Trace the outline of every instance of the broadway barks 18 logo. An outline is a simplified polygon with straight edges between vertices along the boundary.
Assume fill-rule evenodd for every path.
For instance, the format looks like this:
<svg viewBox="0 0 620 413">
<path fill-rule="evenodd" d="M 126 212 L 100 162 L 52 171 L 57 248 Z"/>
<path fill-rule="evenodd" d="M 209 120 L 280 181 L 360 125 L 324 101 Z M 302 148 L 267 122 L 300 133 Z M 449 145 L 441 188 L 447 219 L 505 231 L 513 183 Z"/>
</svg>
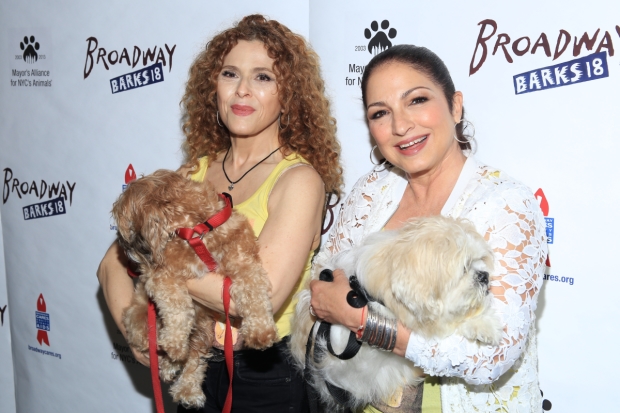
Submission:
<svg viewBox="0 0 620 413">
<path fill-rule="evenodd" d="M 49 217 L 66 214 L 67 210 L 67 202 L 72 205 L 73 194 L 76 184 L 68 181 L 62 182 L 52 182 L 48 184 L 47 180 L 42 179 L 38 181 L 32 180 L 21 181 L 14 177 L 12 168 L 5 168 L 4 173 L 3 196 L 3 204 L 6 204 L 12 194 L 16 195 L 19 199 L 26 198 L 32 198 L 40 200 L 48 198 L 41 202 L 33 203 L 22 207 L 23 216 L 24 220 L 28 220 Z"/>
<path fill-rule="evenodd" d="M 371 55 L 375 55 L 393 46 L 391 39 L 395 38 L 397 34 L 397 30 L 390 27 L 390 22 L 387 20 L 382 20 L 379 30 L 379 25 L 377 21 L 372 21 L 368 27 L 363 30 L 364 37 L 370 41 L 365 45 L 359 45 L 355 46 L 355 51 L 368 51 Z M 361 78 L 366 66 L 366 61 L 363 65 L 352 63 L 348 65 L 348 72 L 357 74 L 351 77 L 346 76 L 345 81 L 346 86 L 361 85 Z"/>
<path fill-rule="evenodd" d="M 576 57 L 587 51 L 592 51 L 596 45 L 594 53 L 561 63 L 527 71 L 513 76 L 514 91 L 517 95 L 575 84 L 605 78 L 609 76 L 607 56 L 614 57 L 613 37 L 609 30 L 602 33 L 600 27 L 593 33 L 584 32 L 581 37 L 576 36 L 572 37 L 568 31 L 561 29 L 558 34 L 552 60 L 556 60 L 567 51 L 572 42 L 572 56 Z M 543 54 L 550 58 L 552 57 L 550 39 L 545 32 L 540 33 L 534 43 L 529 36 L 522 36 L 513 41 L 507 33 L 501 33 L 492 41 L 498 30 L 497 21 L 490 19 L 486 19 L 477 24 L 481 26 L 472 57 L 469 72 L 470 76 L 478 72 L 488 58 L 490 51 L 492 56 L 498 54 L 503 56 L 508 63 L 513 63 L 515 58 L 519 58 L 528 54 Z M 620 26 L 616 26 L 615 31 L 620 37 Z"/>
<path fill-rule="evenodd" d="M 4 304 L 6 305 L 0 307 L 0 327 L 4 326 L 4 318 L 5 312 L 7 308 L 8 304 Z"/>
<path fill-rule="evenodd" d="M 95 66 L 102 65 L 107 72 L 111 66 L 120 65 L 125 65 L 129 68 L 134 69 L 141 62 L 143 67 L 110 79 L 110 86 L 112 94 L 118 93 L 135 89 L 164 81 L 164 75 L 163 66 L 168 66 L 170 72 L 172 68 L 173 55 L 176 48 L 176 44 L 171 47 L 164 43 L 164 48 L 156 46 L 143 50 L 137 46 L 133 46 L 131 57 L 127 48 L 123 48 L 120 53 L 116 50 L 107 51 L 105 47 L 100 47 L 98 39 L 94 37 L 87 38 L 86 59 L 84 69 L 84 79 L 88 78 Z"/>
</svg>

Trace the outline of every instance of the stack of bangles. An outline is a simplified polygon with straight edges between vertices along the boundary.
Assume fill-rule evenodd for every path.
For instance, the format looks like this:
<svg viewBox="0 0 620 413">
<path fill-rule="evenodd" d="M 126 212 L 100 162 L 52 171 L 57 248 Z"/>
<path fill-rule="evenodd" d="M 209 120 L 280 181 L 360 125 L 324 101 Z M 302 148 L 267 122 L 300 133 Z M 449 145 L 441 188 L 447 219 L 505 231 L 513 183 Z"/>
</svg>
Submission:
<svg viewBox="0 0 620 413">
<path fill-rule="evenodd" d="M 362 308 L 362 321 L 356 333 L 356 337 L 358 340 L 366 343 L 373 347 L 388 351 L 392 351 L 395 347 L 397 334 L 397 319 L 391 318 L 379 314 L 370 304 Z M 364 322 L 364 310 L 368 312 L 365 323 Z"/>
</svg>

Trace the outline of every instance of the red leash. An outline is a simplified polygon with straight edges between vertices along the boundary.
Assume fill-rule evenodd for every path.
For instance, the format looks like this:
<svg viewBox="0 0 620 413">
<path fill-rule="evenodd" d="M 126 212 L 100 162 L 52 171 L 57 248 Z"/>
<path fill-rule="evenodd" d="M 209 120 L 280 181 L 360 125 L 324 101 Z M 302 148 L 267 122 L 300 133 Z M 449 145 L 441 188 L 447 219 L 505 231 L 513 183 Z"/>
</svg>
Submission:
<svg viewBox="0 0 620 413">
<path fill-rule="evenodd" d="M 161 385 L 159 375 L 159 370 L 157 350 L 157 339 L 156 316 L 156 310 L 155 305 L 149 297 L 148 310 L 148 328 L 149 346 L 150 368 L 156 408 L 157 413 L 164 413 L 163 394 L 162 396 Z"/>
<path fill-rule="evenodd" d="M 156 408 L 156 413 L 165 413 L 159 375 L 159 368 L 157 350 L 157 339 L 156 316 L 156 309 L 155 305 L 149 297 L 147 314 L 148 326 L 149 354 L 152 384 Z M 128 275 L 132 278 L 140 277 L 138 276 L 141 275 L 129 267 L 127 269 Z"/>
<path fill-rule="evenodd" d="M 204 234 L 213 230 L 227 221 L 232 213 L 232 201 L 229 194 L 218 194 L 225 203 L 225 207 L 206 221 L 197 225 L 193 228 L 180 228 L 175 231 L 180 238 L 187 240 L 201 260 L 206 264 L 210 272 L 217 268 L 217 263 L 202 241 Z M 160 381 L 157 348 L 156 309 L 154 304 L 149 297 L 148 314 L 149 349 L 151 376 L 157 413 L 164 413 L 163 399 Z M 230 413 L 232 404 L 233 351 L 232 338 L 232 332 L 229 315 L 230 295 L 230 287 L 232 280 L 225 276 L 223 288 L 223 301 L 226 319 L 225 342 L 225 359 L 230 380 L 228 392 L 224 406 L 223 413 Z M 132 278 L 138 275 L 128 268 L 128 273 Z M 198 233 L 198 237 L 193 236 Z"/>
<path fill-rule="evenodd" d="M 225 207 L 212 217 L 203 223 L 198 224 L 193 228 L 180 228 L 175 231 L 180 238 L 187 240 L 201 260 L 206 264 L 210 271 L 214 271 L 217 267 L 217 264 L 206 247 L 202 242 L 202 239 L 205 234 L 226 222 L 232 213 L 232 204 L 229 194 L 218 194 L 225 202 Z M 192 237 L 197 233 L 199 237 Z"/>
<path fill-rule="evenodd" d="M 233 281 L 227 276 L 224 280 L 222 292 L 226 323 L 224 348 L 225 352 L 225 360 L 229 376 L 229 386 L 222 413 L 230 413 L 232 405 L 232 393 L 233 371 L 233 344 L 231 324 L 229 316 L 230 296 L 230 287 Z"/>
</svg>

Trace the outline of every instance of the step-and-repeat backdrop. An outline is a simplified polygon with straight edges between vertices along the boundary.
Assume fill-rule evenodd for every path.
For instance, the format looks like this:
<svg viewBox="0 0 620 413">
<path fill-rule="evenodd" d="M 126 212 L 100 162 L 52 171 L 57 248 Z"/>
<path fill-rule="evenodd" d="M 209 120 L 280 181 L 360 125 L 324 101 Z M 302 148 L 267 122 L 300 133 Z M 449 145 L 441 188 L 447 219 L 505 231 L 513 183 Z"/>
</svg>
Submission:
<svg viewBox="0 0 620 413">
<path fill-rule="evenodd" d="M 444 59 L 464 97 L 468 118 L 476 127 L 477 159 L 500 168 L 529 185 L 536 194 L 546 217 L 550 253 L 538 310 L 539 366 L 544 410 L 561 412 L 610 411 L 614 392 L 613 367 L 620 365 L 618 354 L 611 350 L 620 337 L 617 325 L 620 309 L 614 296 L 620 287 L 614 263 L 620 222 L 616 213 L 620 186 L 614 178 L 620 150 L 617 93 L 620 89 L 620 4 L 610 0 L 595 0 L 576 6 L 557 0 L 543 2 L 433 1 L 338 2 L 322 0 L 217 2 L 213 1 L 159 2 L 56 2 L 4 0 L 0 5 L 0 172 L 2 178 L 0 280 L 0 412 L 63 412 L 75 410 L 152 412 L 154 408 L 148 370 L 137 364 L 107 311 L 95 272 L 103 254 L 116 235 L 110 207 L 129 179 L 162 168 L 176 169 L 181 161 L 180 102 L 190 63 L 210 36 L 247 14 L 259 12 L 278 20 L 308 39 L 321 58 L 322 68 L 338 125 L 348 189 L 370 166 L 369 153 L 373 144 L 366 127 L 360 96 L 360 80 L 368 60 L 380 50 L 405 42 L 429 47 Z M 129 84 L 119 80 L 137 72 L 142 81 Z M 167 400 L 167 412 L 175 409 Z"/>
</svg>

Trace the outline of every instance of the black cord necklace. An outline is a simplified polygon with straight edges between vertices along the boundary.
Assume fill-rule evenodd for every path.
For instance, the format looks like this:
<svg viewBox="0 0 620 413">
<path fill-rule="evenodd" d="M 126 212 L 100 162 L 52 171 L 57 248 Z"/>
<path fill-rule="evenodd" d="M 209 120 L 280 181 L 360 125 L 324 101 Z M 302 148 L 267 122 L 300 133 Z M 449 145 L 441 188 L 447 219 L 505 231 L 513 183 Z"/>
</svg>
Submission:
<svg viewBox="0 0 620 413">
<path fill-rule="evenodd" d="M 235 181 L 231 181 L 227 174 L 225 170 L 225 162 L 229 153 L 230 149 L 230 146 L 228 149 L 223 160 L 222 165 L 222 169 L 225 176 L 227 180 L 230 184 L 228 188 L 231 192 L 234 188 L 234 185 L 241 181 L 246 175 L 260 164 L 266 160 L 272 155 L 283 147 L 282 145 L 281 147 L 279 147 L 264 158 L 252 167 L 242 175 L 239 179 Z"/>
</svg>

